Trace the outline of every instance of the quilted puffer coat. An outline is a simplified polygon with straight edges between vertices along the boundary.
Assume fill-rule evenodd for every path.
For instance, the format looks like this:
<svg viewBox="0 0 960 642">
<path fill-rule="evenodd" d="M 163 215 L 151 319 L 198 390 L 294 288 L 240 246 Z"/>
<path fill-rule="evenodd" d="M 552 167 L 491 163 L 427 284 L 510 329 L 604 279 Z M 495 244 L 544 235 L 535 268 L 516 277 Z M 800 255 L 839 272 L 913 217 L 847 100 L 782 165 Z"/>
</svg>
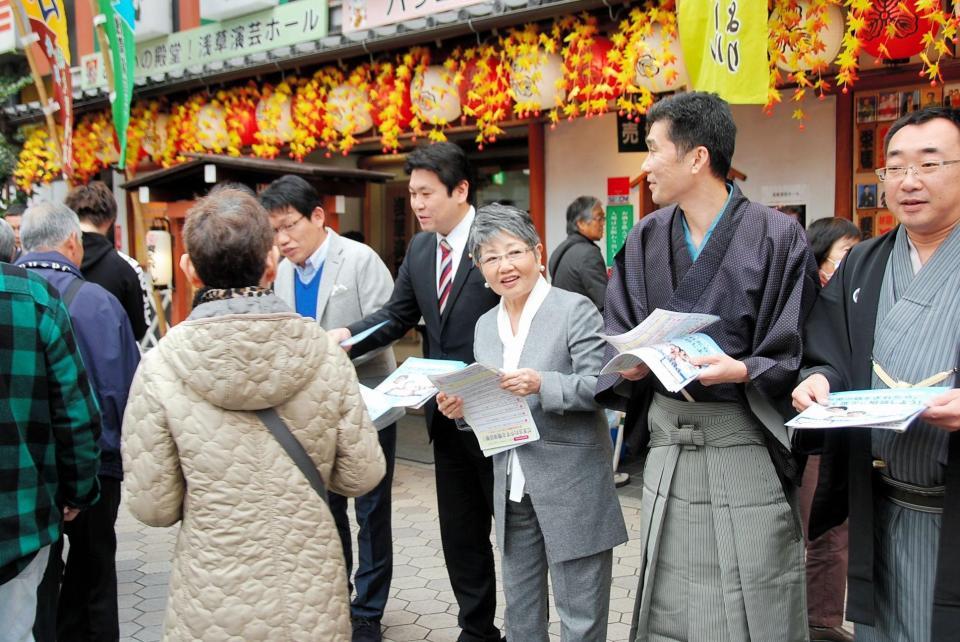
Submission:
<svg viewBox="0 0 960 642">
<path fill-rule="evenodd" d="M 123 425 L 123 459 L 130 512 L 139 520 L 151 526 L 169 526 L 182 521 L 174 555 L 164 627 L 164 640 L 207 640 L 348 641 L 351 634 L 347 582 L 340 540 L 330 511 L 253 410 L 274 406 L 313 461 L 330 490 L 351 497 L 371 491 L 386 472 L 376 433 L 362 405 L 354 370 L 346 355 L 316 324 L 290 312 L 260 313 L 267 298 L 271 310 L 287 309 L 273 296 L 257 299 L 216 301 L 199 306 L 188 320 L 173 328 L 144 359 L 133 383 Z"/>
</svg>

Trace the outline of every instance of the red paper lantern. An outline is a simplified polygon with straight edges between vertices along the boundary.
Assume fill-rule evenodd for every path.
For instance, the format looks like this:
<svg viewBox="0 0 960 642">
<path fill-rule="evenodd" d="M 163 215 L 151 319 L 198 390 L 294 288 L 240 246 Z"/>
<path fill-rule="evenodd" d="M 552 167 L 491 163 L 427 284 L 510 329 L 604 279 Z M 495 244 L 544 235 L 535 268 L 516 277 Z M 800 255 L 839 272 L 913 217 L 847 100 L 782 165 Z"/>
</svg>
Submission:
<svg viewBox="0 0 960 642">
<path fill-rule="evenodd" d="M 467 119 L 466 112 L 474 113 L 482 108 L 485 104 L 483 96 L 474 96 L 473 100 L 468 96 L 478 83 L 488 85 L 493 93 L 501 94 L 505 97 L 500 104 L 487 106 L 487 110 L 494 110 L 503 109 L 505 113 L 509 113 L 511 106 L 507 92 L 510 86 L 509 68 L 506 64 L 501 65 L 497 57 L 489 56 L 480 60 L 471 60 L 466 64 L 463 74 L 463 80 L 460 86 L 460 99 L 465 114 L 462 119 Z"/>
<path fill-rule="evenodd" d="M 591 85 L 595 87 L 600 84 L 607 84 L 611 90 L 602 94 L 607 100 L 618 98 L 620 91 L 617 79 L 617 73 L 608 60 L 608 56 L 613 47 L 613 43 L 607 37 L 597 36 L 593 40 L 588 50 L 591 55 L 589 66 L 574 71 L 577 75 L 576 86 L 583 90 L 586 86 Z M 604 68 L 609 68 L 610 73 L 605 73 Z M 594 97 L 600 97 L 599 93 Z"/>
<path fill-rule="evenodd" d="M 255 143 L 256 139 L 255 135 L 258 130 L 256 110 L 256 106 L 251 104 L 244 104 L 234 108 L 231 115 L 231 125 L 239 136 L 241 147 L 246 147 Z"/>
<path fill-rule="evenodd" d="M 939 27 L 933 20 L 919 16 L 916 9 L 916 0 L 874 0 L 872 7 L 864 15 L 865 24 L 858 33 L 864 51 L 877 58 L 886 59 L 905 59 L 920 53 L 924 50 L 923 37 L 929 33 L 935 36 Z M 888 32 L 888 25 L 893 25 L 896 29 L 895 35 L 891 36 Z"/>
<path fill-rule="evenodd" d="M 405 130 L 412 119 L 412 109 L 409 89 L 397 92 L 397 81 L 395 76 L 391 74 L 382 78 L 375 88 L 375 96 L 372 96 L 372 105 L 371 116 L 375 125 L 379 128 L 382 123 L 380 113 L 394 103 L 393 94 L 398 92 L 400 96 L 398 107 L 398 120 L 397 124 L 400 130 Z"/>
</svg>

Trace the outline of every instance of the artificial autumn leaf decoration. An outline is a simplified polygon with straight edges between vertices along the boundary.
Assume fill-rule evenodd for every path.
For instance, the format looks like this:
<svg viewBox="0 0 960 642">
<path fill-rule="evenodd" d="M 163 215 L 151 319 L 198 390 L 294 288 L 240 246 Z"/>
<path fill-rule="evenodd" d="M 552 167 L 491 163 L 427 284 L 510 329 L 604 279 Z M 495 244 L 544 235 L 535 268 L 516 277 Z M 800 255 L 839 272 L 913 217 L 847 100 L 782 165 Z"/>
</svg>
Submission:
<svg viewBox="0 0 960 642">
<path fill-rule="evenodd" d="M 56 144 L 51 138 L 46 128 L 42 126 L 32 126 L 24 129 L 24 144 L 18 156 L 18 161 L 12 178 L 18 189 L 28 194 L 32 193 L 34 186 L 51 182 L 59 178 L 62 173 L 62 166 Z"/>
<path fill-rule="evenodd" d="M 587 118 L 607 112 L 609 101 L 619 96 L 618 73 L 607 56 L 614 44 L 599 34 L 596 17 L 586 14 L 579 17 L 568 16 L 555 21 L 553 28 L 555 37 L 562 38 L 563 84 L 565 99 L 561 108 L 562 113 L 569 121 L 584 114 Z"/>
<path fill-rule="evenodd" d="M 651 87 L 669 89 L 680 87 L 679 69 L 681 64 L 675 52 L 678 40 L 676 11 L 673 0 L 668 0 L 662 4 L 649 1 L 642 7 L 633 7 L 628 18 L 620 22 L 617 33 L 612 34 L 610 38 L 613 45 L 608 57 L 616 73 L 616 83 L 623 89 L 616 100 L 618 111 L 622 114 L 637 119 L 649 109 L 655 99 Z M 655 33 L 659 35 L 658 39 L 653 38 Z M 661 82 L 654 83 L 661 77 Z"/>
<path fill-rule="evenodd" d="M 485 143 L 492 143 L 505 132 L 500 125 L 510 115 L 510 70 L 502 50 L 489 42 L 462 50 L 455 50 L 451 57 L 459 61 L 459 75 L 461 79 L 461 100 L 463 112 L 462 123 L 466 124 L 467 118 L 473 118 L 478 131 L 475 140 L 481 151 Z"/>
<path fill-rule="evenodd" d="M 768 27 L 768 53 L 770 81 L 765 111 L 768 115 L 772 112 L 773 106 L 783 100 L 779 87 L 787 81 L 795 85 L 791 100 L 797 104 L 791 117 L 800 122 L 800 129 L 804 128 L 805 112 L 799 105 L 810 91 L 816 92 L 822 99 L 831 86 L 824 76 L 836 51 L 829 51 L 825 39 L 828 29 L 838 30 L 842 28 L 842 14 L 837 7 L 841 0 L 771 0 Z M 790 71 L 784 72 L 784 67 Z"/>
</svg>

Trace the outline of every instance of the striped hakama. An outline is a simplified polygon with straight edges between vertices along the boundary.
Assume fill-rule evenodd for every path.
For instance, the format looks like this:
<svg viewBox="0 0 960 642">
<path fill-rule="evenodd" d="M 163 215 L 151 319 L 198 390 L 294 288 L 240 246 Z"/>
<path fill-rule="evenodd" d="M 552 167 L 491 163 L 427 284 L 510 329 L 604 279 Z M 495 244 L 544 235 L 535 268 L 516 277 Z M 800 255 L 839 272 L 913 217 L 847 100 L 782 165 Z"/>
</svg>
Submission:
<svg viewBox="0 0 960 642">
<path fill-rule="evenodd" d="M 631 638 L 637 642 L 790 642 L 807 640 L 807 626 L 803 542 L 798 516 L 785 494 L 770 457 L 761 427 L 741 403 L 690 403 L 655 394 L 649 410 L 650 448 L 644 471 L 640 534 L 644 547 Z"/>
<path fill-rule="evenodd" d="M 920 271 L 912 260 L 906 230 L 900 227 L 885 273 L 878 306 L 873 358 L 887 376 L 911 384 L 941 373 L 949 374 L 934 385 L 956 386 L 954 368 L 960 343 L 960 277 L 956 269 L 960 258 L 960 228 L 954 229 Z M 873 626 L 856 625 L 857 642 L 939 642 L 931 637 L 936 572 L 942 515 L 899 506 L 884 498 L 875 497 L 874 548 L 875 621 Z M 884 462 L 885 473 L 894 479 L 923 487 L 941 487 L 945 484 L 949 432 L 919 420 L 903 433 L 874 430 L 872 436 L 873 457 Z M 872 379 L 873 389 L 882 389 L 888 386 L 875 370 Z"/>
</svg>

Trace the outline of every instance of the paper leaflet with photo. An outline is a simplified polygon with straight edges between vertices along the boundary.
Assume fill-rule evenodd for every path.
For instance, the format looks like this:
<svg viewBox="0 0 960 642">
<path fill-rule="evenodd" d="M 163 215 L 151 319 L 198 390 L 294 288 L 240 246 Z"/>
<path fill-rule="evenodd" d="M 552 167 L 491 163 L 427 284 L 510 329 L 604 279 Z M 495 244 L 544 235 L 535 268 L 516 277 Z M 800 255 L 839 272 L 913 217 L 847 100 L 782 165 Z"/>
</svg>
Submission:
<svg viewBox="0 0 960 642">
<path fill-rule="evenodd" d="M 463 399 L 464 420 L 474 432 L 485 457 L 538 440 L 540 436 L 526 400 L 501 388 L 499 370 L 475 363 L 459 371 L 429 377 L 435 386 L 445 394 L 458 396 Z"/>
<path fill-rule="evenodd" d="M 405 408 L 391 405 L 390 399 L 378 391 L 370 388 L 361 384 L 359 387 L 363 402 L 369 416 L 376 429 L 380 430 L 397 421 L 406 414 Z"/>
<path fill-rule="evenodd" d="M 601 374 L 614 373 L 630 369 L 644 362 L 669 392 L 677 392 L 696 379 L 703 367 L 693 365 L 688 359 L 695 357 L 723 354 L 722 350 L 711 337 L 697 331 L 719 320 L 716 315 L 681 313 L 656 309 L 640 325 L 624 334 L 613 336 L 600 335 L 620 353 L 603 366 Z"/>
<path fill-rule="evenodd" d="M 830 394 L 828 405 L 813 404 L 785 425 L 789 427 L 800 429 L 823 429 L 856 427 L 886 429 L 902 432 L 925 410 L 930 399 L 947 391 L 947 388 L 938 387 L 930 388 L 903 388 L 839 392 Z"/>
<path fill-rule="evenodd" d="M 411 357 L 405 360 L 401 366 L 387 377 L 375 390 L 383 395 L 391 406 L 419 408 L 439 392 L 427 376 L 447 373 L 465 368 L 466 364 L 461 361 L 427 359 Z"/>
</svg>

